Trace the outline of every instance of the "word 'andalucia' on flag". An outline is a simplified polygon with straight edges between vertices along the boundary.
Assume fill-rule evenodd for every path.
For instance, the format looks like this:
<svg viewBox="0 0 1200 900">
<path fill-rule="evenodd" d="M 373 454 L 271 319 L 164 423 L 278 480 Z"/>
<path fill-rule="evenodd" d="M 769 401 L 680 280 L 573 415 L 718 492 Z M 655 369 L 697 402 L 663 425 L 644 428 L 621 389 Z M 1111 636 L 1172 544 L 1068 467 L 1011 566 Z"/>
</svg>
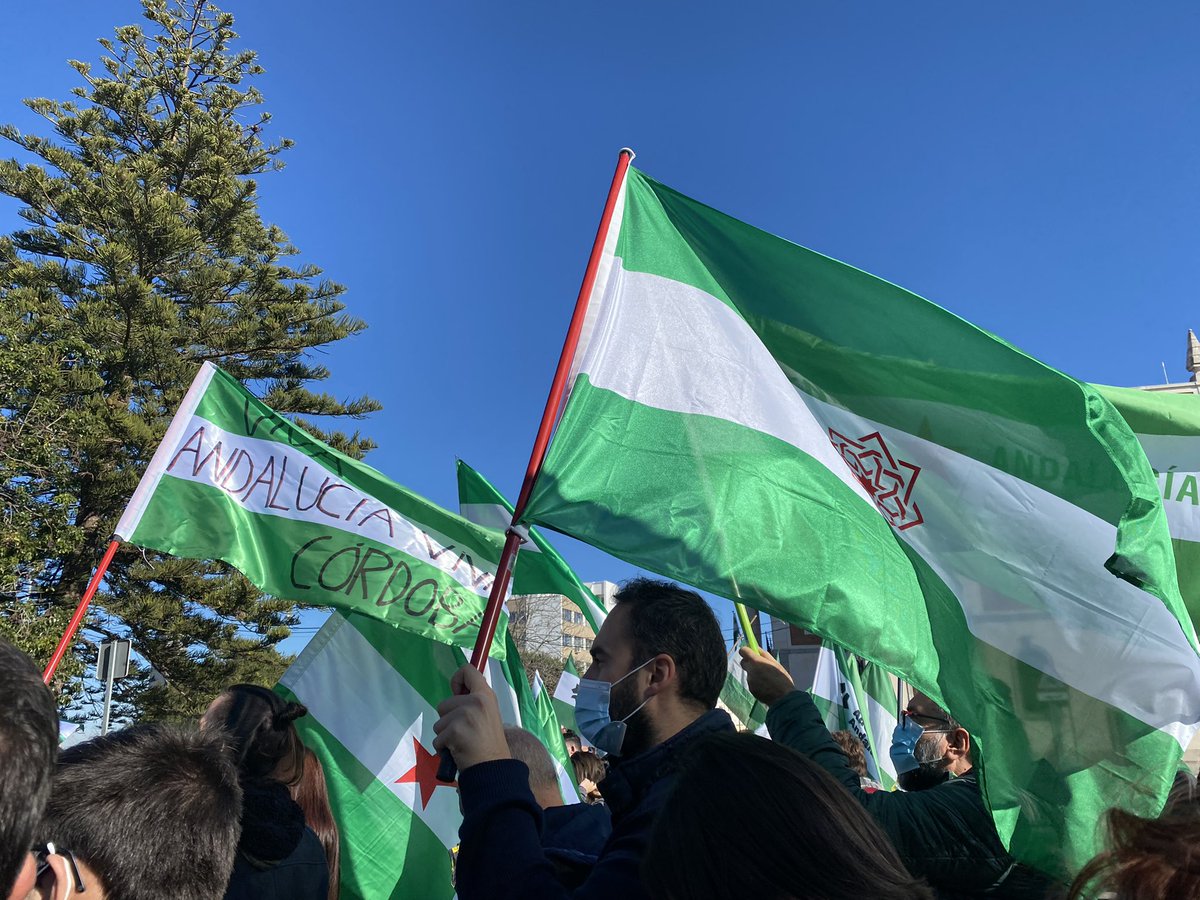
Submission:
<svg viewBox="0 0 1200 900">
<path fill-rule="evenodd" d="M 513 595 L 554 594 L 564 596 L 579 608 L 594 632 L 598 632 L 607 614 L 603 605 L 536 528 L 529 528 L 529 541 L 520 547 L 512 578 Z M 458 460 L 456 465 L 461 515 L 470 521 L 504 532 L 511 523 L 513 507 L 482 475 L 462 460 Z"/>
<path fill-rule="evenodd" d="M 818 652 L 811 694 L 830 731 L 849 731 L 863 747 L 868 779 L 889 790 L 895 783 L 894 766 L 889 773 L 883 766 L 884 759 L 890 765 L 889 749 L 891 730 L 881 739 L 887 742 L 881 746 L 871 726 L 868 708 L 870 702 L 859 671 L 857 660 L 842 648 L 828 641 L 823 641 Z"/>
<path fill-rule="evenodd" d="M 825 637 L 908 681 L 952 713 L 973 735 L 987 801 L 1000 835 L 1020 859 L 1055 874 L 1079 866 L 1099 849 L 1098 820 L 1113 805 L 1147 816 L 1159 813 L 1180 756 L 1200 721 L 1200 655 L 1179 594 L 1159 488 L 1132 431 L 1097 390 L 1063 375 L 928 301 L 864 272 L 763 232 L 688 198 L 631 168 L 620 184 L 572 367 L 567 401 L 524 519 L 576 537 L 631 563 L 736 600 Z M 1057 468 L 1030 464 L 1043 456 L 1063 461 Z"/>
<path fill-rule="evenodd" d="M 1097 386 L 1105 396 L 1120 412 L 1134 432 L 1157 478 L 1172 541 L 1180 591 L 1194 625 L 1200 630 L 1200 396 Z"/>
<path fill-rule="evenodd" d="M 429 640 L 362 615 L 335 613 L 285 672 L 276 691 L 307 706 L 310 714 L 296 721 L 302 740 L 321 758 L 341 844 L 340 896 L 346 900 L 374 900 L 381 897 L 452 898 L 450 851 L 457 844 L 461 815 L 454 783 L 438 779 L 439 756 L 432 747 L 437 704 L 446 697 L 449 677 L 467 660 L 460 648 Z M 560 730 L 532 693 L 511 636 L 504 636 L 508 647 L 503 659 L 490 658 L 484 674 L 499 699 L 503 722 L 529 729 L 547 748 L 556 762 L 564 804 L 580 802 L 576 786 L 554 750 L 563 743 Z"/>
<path fill-rule="evenodd" d="M 469 646 L 474 642 L 503 545 L 496 534 L 445 510 L 389 480 L 374 469 L 324 444 L 253 396 L 237 380 L 206 362 L 193 382 L 116 529 L 118 539 L 181 557 L 220 559 L 235 567 L 264 592 L 299 603 L 355 611 L 449 644 Z"/>
</svg>

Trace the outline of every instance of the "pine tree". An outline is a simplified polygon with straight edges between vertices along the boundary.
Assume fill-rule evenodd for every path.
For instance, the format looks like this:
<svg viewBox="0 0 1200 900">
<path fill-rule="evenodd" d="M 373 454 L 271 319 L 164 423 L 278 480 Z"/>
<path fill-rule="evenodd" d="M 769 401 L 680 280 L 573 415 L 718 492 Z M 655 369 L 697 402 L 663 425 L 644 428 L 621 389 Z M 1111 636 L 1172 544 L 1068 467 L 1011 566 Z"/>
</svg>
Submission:
<svg viewBox="0 0 1200 900">
<path fill-rule="evenodd" d="M 70 100 L 32 99 L 25 103 L 54 129 L 48 138 L 0 125 L 0 136 L 19 147 L 17 159 L 0 160 L 0 192 L 20 201 L 23 227 L 0 239 L 0 487 L 4 517 L 0 538 L 0 631 L 44 662 L 98 561 L 118 518 L 199 365 L 206 360 L 225 368 L 277 409 L 345 452 L 360 457 L 374 446 L 362 435 L 324 431 L 306 416 L 364 416 L 380 407 L 368 397 L 343 401 L 309 388 L 330 374 L 307 353 L 361 332 L 365 323 L 344 313 L 343 286 L 323 279 L 317 266 L 292 262 L 298 253 L 278 227 L 264 222 L 258 208 L 258 177 L 283 168 L 279 156 L 291 143 L 265 138 L 271 120 L 252 81 L 262 71 L 253 52 L 237 47 L 232 15 L 203 0 L 142 0 L 148 28 L 129 24 L 105 40 L 99 68 L 72 60 L 83 81 Z M 88 637 L 129 636 L 138 654 L 168 679 L 168 687 L 149 689 L 147 675 L 120 683 L 126 712 L 149 717 L 192 717 L 223 686 L 234 681 L 272 682 L 286 662 L 275 648 L 296 621 L 293 604 L 265 596 L 223 564 L 178 560 L 122 547 L 87 622 Z M 95 647 L 79 641 L 55 684 L 68 702 L 82 697 L 84 665 L 95 658 Z"/>
</svg>

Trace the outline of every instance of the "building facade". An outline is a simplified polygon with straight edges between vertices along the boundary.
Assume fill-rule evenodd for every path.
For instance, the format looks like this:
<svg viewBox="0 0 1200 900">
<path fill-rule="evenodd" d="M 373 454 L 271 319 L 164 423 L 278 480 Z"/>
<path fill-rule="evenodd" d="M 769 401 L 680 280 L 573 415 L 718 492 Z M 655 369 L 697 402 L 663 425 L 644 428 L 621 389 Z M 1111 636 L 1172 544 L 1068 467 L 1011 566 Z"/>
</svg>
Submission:
<svg viewBox="0 0 1200 900">
<path fill-rule="evenodd" d="M 567 597 L 558 594 L 513 595 L 508 604 L 510 613 L 509 630 L 521 655 L 542 654 L 565 658 L 571 654 L 582 672 L 591 663 L 591 645 L 596 635 L 579 606 Z M 601 581 L 584 584 L 597 598 L 606 610 L 610 609 L 618 586 L 614 582 Z"/>
</svg>

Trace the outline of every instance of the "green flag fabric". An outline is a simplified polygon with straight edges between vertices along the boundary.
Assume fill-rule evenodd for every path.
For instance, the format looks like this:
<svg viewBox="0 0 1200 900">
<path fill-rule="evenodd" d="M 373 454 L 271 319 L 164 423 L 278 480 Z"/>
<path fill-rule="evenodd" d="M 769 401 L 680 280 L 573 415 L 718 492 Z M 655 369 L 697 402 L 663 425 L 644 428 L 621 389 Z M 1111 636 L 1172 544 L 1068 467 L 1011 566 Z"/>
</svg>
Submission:
<svg viewBox="0 0 1200 900">
<path fill-rule="evenodd" d="M 1099 850 L 1101 815 L 1112 805 L 1150 816 L 1160 810 L 1183 748 L 1200 723 L 1200 665 L 1193 628 L 1181 601 L 1159 488 L 1130 429 L 1103 396 L 946 311 L 892 284 L 737 221 L 630 169 L 620 190 L 571 374 L 568 400 L 529 506 L 527 520 L 572 535 L 629 562 L 736 600 L 819 634 L 908 681 L 954 714 L 975 737 L 984 791 L 999 833 L 1019 858 L 1053 873 L 1075 868 Z"/>
<path fill-rule="evenodd" d="M 437 705 L 448 693 L 448 678 L 467 661 L 462 649 L 425 639 L 360 614 L 334 614 L 286 671 L 276 690 L 308 707 L 309 715 L 295 721 L 303 740 L 322 760 L 341 843 L 341 896 L 350 900 L 414 897 L 452 897 L 450 851 L 456 845 L 461 816 L 454 787 L 436 779 L 439 758 L 432 748 Z M 505 658 L 490 657 L 484 674 L 498 698 L 504 724 L 524 726 L 546 745 L 555 761 L 564 803 L 580 802 L 569 764 L 563 769 L 563 740 L 552 715 L 546 728 L 547 712 L 526 679 L 517 650 L 508 636 Z"/>
<path fill-rule="evenodd" d="M 866 700 L 866 715 L 868 730 L 875 742 L 875 757 L 879 770 L 881 783 L 885 790 L 894 790 L 897 784 L 895 767 L 890 757 L 891 737 L 898 723 L 898 703 L 897 686 L 887 672 L 877 665 L 867 663 L 862 671 L 861 680 Z"/>
<path fill-rule="evenodd" d="M 550 694 L 546 689 L 539 672 L 535 672 L 532 688 L 532 693 L 536 708 L 536 733 L 550 752 L 559 778 L 559 786 L 565 803 L 577 803 L 581 800 L 574 774 L 574 770 L 552 702 Z M 524 726 L 534 732 L 534 723 L 528 723 Z"/>
<path fill-rule="evenodd" d="M 748 687 L 746 674 L 740 663 L 736 645 L 734 651 L 729 655 L 727 676 L 721 690 L 720 701 L 745 730 L 761 735 L 770 737 L 765 723 L 767 710 L 751 693 Z"/>
<path fill-rule="evenodd" d="M 536 529 L 530 528 L 528 543 L 521 545 L 512 577 L 512 592 L 517 595 L 536 594 L 558 594 L 566 597 L 579 607 L 594 632 L 598 632 L 606 615 L 603 605 L 579 579 L 562 558 Z M 483 476 L 460 459 L 457 464 L 460 511 L 462 516 L 475 523 L 504 532 L 510 525 L 513 507 Z"/>
<path fill-rule="evenodd" d="M 556 718 L 561 728 L 578 733 L 575 718 L 575 693 L 579 685 L 580 677 L 572 652 L 566 658 L 563 670 L 551 699 Z"/>
<path fill-rule="evenodd" d="M 1157 477 L 1174 551 L 1180 591 L 1193 623 L 1200 629 L 1200 395 L 1145 391 L 1133 389 L 1097 386 L 1105 396 L 1120 412 L 1136 435 Z"/>
<path fill-rule="evenodd" d="M 811 694 L 830 731 L 848 730 L 863 747 L 868 777 L 880 785 L 884 783 L 878 743 L 871 729 L 867 711 L 868 701 L 855 658 L 837 645 L 824 640 L 819 650 Z"/>
<path fill-rule="evenodd" d="M 438 641 L 463 646 L 473 643 L 492 583 L 503 544 L 494 531 L 477 526 L 394 483 L 370 467 L 329 447 L 255 398 L 235 379 L 206 362 L 191 386 L 116 529 L 119 539 L 182 557 L 220 559 L 234 566 L 266 593 L 303 604 L 358 611 Z M 506 615 L 498 626 L 497 656 L 503 656 Z"/>
</svg>

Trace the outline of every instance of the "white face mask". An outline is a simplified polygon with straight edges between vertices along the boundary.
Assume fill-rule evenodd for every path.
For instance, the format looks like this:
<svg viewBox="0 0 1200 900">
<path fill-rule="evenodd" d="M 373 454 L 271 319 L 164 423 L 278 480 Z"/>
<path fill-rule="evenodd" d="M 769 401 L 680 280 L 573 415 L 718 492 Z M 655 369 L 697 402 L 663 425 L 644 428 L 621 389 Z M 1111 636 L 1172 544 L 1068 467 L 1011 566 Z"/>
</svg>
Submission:
<svg viewBox="0 0 1200 900">
<path fill-rule="evenodd" d="M 619 721 L 611 721 L 610 704 L 611 691 L 614 686 L 637 672 L 653 661 L 654 657 L 631 670 L 615 682 L 608 682 L 584 678 L 580 679 L 576 692 L 575 713 L 576 724 L 582 737 L 589 742 L 601 757 L 611 754 L 619 756 L 627 728 L 626 722 L 646 705 L 649 699 L 644 700 L 639 706 Z"/>
</svg>

